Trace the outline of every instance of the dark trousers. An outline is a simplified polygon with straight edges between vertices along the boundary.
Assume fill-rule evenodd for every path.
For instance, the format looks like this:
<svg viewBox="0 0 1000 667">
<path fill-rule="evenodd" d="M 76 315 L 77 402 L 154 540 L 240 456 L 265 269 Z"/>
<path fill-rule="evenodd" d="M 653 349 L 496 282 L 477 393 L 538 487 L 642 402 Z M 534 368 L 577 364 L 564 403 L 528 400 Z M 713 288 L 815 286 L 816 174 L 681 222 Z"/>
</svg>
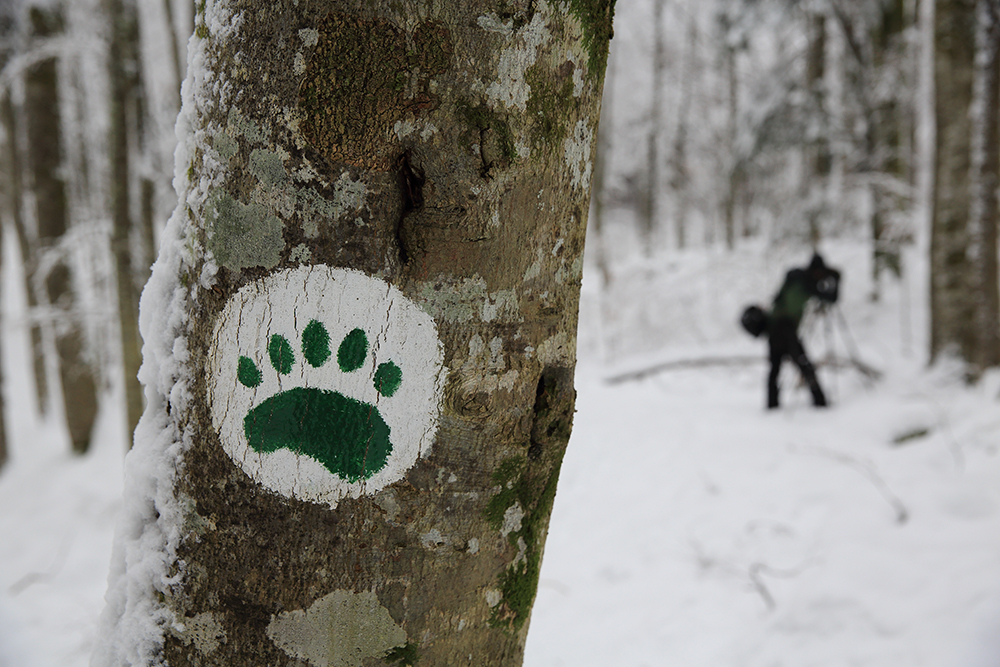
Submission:
<svg viewBox="0 0 1000 667">
<path fill-rule="evenodd" d="M 820 407 L 827 405 L 825 396 L 818 382 L 815 370 L 806 354 L 802 343 L 797 334 L 795 321 L 782 318 L 778 318 L 769 322 L 769 350 L 770 370 L 767 386 L 767 408 L 776 408 L 779 404 L 779 394 L 778 379 L 781 365 L 785 357 L 788 357 L 795 363 L 808 386 L 812 395 L 814 405 Z"/>
</svg>

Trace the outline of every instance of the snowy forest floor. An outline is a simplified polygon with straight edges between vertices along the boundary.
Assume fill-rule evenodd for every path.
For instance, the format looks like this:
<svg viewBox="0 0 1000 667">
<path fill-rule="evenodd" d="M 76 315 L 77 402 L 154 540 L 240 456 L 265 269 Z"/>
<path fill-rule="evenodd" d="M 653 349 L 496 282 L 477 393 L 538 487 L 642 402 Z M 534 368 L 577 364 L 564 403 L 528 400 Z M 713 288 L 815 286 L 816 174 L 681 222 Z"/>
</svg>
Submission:
<svg viewBox="0 0 1000 667">
<path fill-rule="evenodd" d="M 795 667 L 1000 667 L 1000 372 L 969 388 L 948 363 L 927 370 L 921 332 L 926 328 L 920 255 L 913 251 L 905 282 L 886 281 L 881 301 L 870 302 L 864 249 L 853 244 L 832 244 L 826 258 L 845 271 L 843 311 L 860 358 L 884 372 L 875 384 L 851 368 L 820 367 L 833 407 L 815 411 L 790 368 L 783 376 L 783 408 L 764 411 L 765 343 L 748 338 L 735 325 L 741 307 L 754 300 L 767 302 L 788 266 L 809 260 L 806 251 L 751 246 L 734 254 L 701 251 L 641 262 L 618 261 L 614 282 L 601 294 L 589 266 L 582 301 L 577 416 L 558 491 L 527 648 L 526 667 L 574 666 Z M 72 458 L 64 434 L 32 412 L 22 305 L 9 288 L 4 292 L 4 352 L 12 460 L 0 477 L 0 667 L 86 666 L 103 596 L 120 493 L 124 436 L 117 409 L 103 413 L 91 454 Z M 829 319 L 817 318 L 807 330 L 807 345 L 815 361 L 848 356 L 852 344 Z M 607 379 L 674 361 L 704 363 L 613 383 Z M 761 360 L 725 365 L 714 361 L 748 357 Z"/>
</svg>

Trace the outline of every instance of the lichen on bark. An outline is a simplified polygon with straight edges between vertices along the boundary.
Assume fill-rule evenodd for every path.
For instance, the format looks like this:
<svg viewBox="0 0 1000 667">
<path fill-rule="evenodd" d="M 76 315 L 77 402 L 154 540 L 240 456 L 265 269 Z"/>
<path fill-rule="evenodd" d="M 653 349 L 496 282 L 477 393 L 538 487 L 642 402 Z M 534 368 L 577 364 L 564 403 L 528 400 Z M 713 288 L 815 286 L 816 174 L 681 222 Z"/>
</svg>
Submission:
<svg viewBox="0 0 1000 667">
<path fill-rule="evenodd" d="M 273 268 L 279 263 L 285 245 L 282 235 L 283 223 L 262 205 L 254 203 L 244 204 L 236 200 L 227 193 L 219 190 L 211 196 L 206 206 L 206 218 L 209 231 L 208 246 L 218 263 L 233 271 L 256 267 Z"/>
</svg>

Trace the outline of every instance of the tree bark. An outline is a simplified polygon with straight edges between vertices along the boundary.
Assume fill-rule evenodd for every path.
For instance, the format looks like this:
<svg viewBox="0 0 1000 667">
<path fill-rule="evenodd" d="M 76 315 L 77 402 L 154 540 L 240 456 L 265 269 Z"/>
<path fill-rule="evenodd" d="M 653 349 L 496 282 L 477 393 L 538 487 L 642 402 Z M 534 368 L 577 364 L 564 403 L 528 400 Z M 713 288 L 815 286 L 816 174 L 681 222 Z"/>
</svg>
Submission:
<svg viewBox="0 0 1000 667">
<path fill-rule="evenodd" d="M 971 360 L 973 347 L 973 304 L 970 295 L 974 287 L 968 255 L 971 190 L 971 131 L 970 108 L 972 100 L 975 47 L 975 0 L 936 0 L 934 25 L 935 65 L 935 113 L 936 135 L 930 259 L 930 354 L 932 362 L 947 350 L 966 360 Z"/>
<path fill-rule="evenodd" d="M 147 406 L 129 460 L 129 497 L 96 665 L 460 665 L 520 665 L 561 460 L 569 437 L 574 406 L 575 333 L 590 182 L 613 2 L 469 2 L 431 7 L 421 2 L 278 1 L 209 2 L 198 19 L 181 121 L 186 134 L 177 157 L 181 197 L 142 303 Z"/>
</svg>

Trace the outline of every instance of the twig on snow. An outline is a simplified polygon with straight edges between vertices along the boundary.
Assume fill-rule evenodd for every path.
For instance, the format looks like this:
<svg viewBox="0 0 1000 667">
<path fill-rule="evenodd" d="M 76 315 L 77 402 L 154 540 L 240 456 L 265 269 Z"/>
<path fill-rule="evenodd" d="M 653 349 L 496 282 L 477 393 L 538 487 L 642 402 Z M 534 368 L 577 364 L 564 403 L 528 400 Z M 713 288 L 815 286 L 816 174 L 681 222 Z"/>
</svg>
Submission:
<svg viewBox="0 0 1000 667">
<path fill-rule="evenodd" d="M 794 578 L 803 572 L 807 563 L 793 569 L 779 569 L 773 568 L 766 564 L 761 562 L 752 562 L 748 568 L 748 575 L 755 588 L 765 602 L 769 612 L 776 610 L 776 602 L 773 596 L 761 578 L 761 574 L 766 574 L 770 576 L 781 578 Z"/>
<path fill-rule="evenodd" d="M 886 501 L 896 513 L 896 522 L 903 525 L 908 521 L 909 515 L 908 509 L 898 496 L 894 494 L 875 469 L 873 464 L 855 458 L 845 454 L 820 447 L 805 447 L 801 450 L 810 451 L 842 463 L 858 471 L 871 482 Z"/>
</svg>

